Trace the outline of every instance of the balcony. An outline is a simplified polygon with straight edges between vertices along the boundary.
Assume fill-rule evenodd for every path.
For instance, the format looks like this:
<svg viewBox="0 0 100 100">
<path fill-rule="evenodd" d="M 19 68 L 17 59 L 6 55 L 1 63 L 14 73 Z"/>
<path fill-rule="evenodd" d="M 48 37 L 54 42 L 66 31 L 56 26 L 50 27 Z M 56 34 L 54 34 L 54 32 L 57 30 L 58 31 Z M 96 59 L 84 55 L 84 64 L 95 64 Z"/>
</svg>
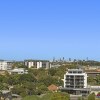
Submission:
<svg viewBox="0 0 100 100">
<path fill-rule="evenodd" d="M 66 79 L 74 79 L 74 77 L 66 77 Z"/>
</svg>

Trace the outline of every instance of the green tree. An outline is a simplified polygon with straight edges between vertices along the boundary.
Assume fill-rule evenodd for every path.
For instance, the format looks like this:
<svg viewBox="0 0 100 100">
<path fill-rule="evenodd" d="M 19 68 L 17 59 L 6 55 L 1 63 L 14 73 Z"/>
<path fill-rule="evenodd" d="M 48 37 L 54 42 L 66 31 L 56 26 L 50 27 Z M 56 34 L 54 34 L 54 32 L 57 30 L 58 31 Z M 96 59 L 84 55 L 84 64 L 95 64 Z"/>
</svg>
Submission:
<svg viewBox="0 0 100 100">
<path fill-rule="evenodd" d="M 85 100 L 81 97 L 78 97 L 78 100 Z"/>
<path fill-rule="evenodd" d="M 27 70 L 27 66 L 23 65 L 25 64 L 21 62 L 17 62 L 13 63 L 12 67 L 14 68 L 18 67 L 16 68 L 26 68 Z"/>
<path fill-rule="evenodd" d="M 38 95 L 46 93 L 48 90 L 47 86 L 43 83 L 41 82 L 42 83 L 38 83 L 36 84 L 36 88 L 37 94 L 40 94 Z"/>
<path fill-rule="evenodd" d="M 32 82 L 24 82 L 22 85 L 23 89 L 24 88 L 28 95 L 31 95 L 36 94 L 36 84 Z"/>
<path fill-rule="evenodd" d="M 0 93 L 0 100 L 1 100 L 2 94 L 1 90 Z"/>
<path fill-rule="evenodd" d="M 100 75 L 98 76 L 96 76 L 95 80 L 97 85 L 99 85 L 100 83 Z"/>
<path fill-rule="evenodd" d="M 93 93 L 88 96 L 88 100 L 95 100 L 95 94 Z"/>
<path fill-rule="evenodd" d="M 48 70 L 48 74 L 52 76 L 54 76 L 57 71 L 57 69 L 55 68 L 51 68 Z"/>
<path fill-rule="evenodd" d="M 14 94 L 18 94 L 19 95 L 24 92 L 25 92 L 25 88 L 21 87 L 23 86 L 17 85 L 15 86 L 11 89 L 11 92 Z"/>
<path fill-rule="evenodd" d="M 24 74 L 20 75 L 19 81 L 22 83 L 25 82 L 29 81 L 27 82 L 36 82 L 37 81 L 35 77 L 31 74 Z"/>
<path fill-rule="evenodd" d="M 87 79 L 88 84 L 90 84 L 90 85 L 95 83 L 94 77 L 89 76 Z"/>
<path fill-rule="evenodd" d="M 0 83 L 0 91 L 4 89 L 4 87 L 3 83 Z"/>
<path fill-rule="evenodd" d="M 39 75 L 38 74 L 38 70 L 36 69 L 30 69 L 29 67 L 28 71 L 29 73 L 35 76 Z"/>
<path fill-rule="evenodd" d="M 54 92 L 51 98 L 51 100 L 69 100 L 69 95 L 66 93 L 59 92 L 55 92 L 55 94 Z"/>
<path fill-rule="evenodd" d="M 6 80 L 9 85 L 13 85 L 20 84 L 20 80 L 18 79 L 20 79 L 20 75 L 16 74 L 17 75 L 9 75 Z"/>
</svg>

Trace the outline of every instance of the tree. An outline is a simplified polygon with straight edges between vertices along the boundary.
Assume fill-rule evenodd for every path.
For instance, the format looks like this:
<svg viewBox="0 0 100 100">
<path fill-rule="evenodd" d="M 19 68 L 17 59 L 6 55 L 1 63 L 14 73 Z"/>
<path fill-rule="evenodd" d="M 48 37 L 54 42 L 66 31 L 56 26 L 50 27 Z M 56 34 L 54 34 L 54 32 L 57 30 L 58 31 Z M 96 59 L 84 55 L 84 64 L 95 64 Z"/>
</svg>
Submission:
<svg viewBox="0 0 100 100">
<path fill-rule="evenodd" d="M 42 83 L 37 83 L 36 86 L 36 92 L 38 95 L 46 93 L 48 91 L 47 87 L 44 83 L 40 82 Z"/>
<path fill-rule="evenodd" d="M 0 83 L 0 90 L 3 90 L 4 86 L 3 83 Z"/>
<path fill-rule="evenodd" d="M 27 82 L 36 82 L 37 81 L 35 77 L 31 74 L 24 74 L 20 75 L 19 81 L 22 83 L 25 82 L 29 81 Z"/>
<path fill-rule="evenodd" d="M 88 96 L 88 100 L 95 100 L 95 94 L 93 93 Z"/>
<path fill-rule="evenodd" d="M 81 100 L 81 97 L 78 97 L 78 100 Z"/>
<path fill-rule="evenodd" d="M 54 76 L 57 71 L 57 69 L 55 68 L 51 68 L 48 70 L 48 74 L 52 76 Z"/>
<path fill-rule="evenodd" d="M 94 77 L 89 76 L 87 79 L 88 83 L 90 84 L 94 84 L 95 80 L 94 81 Z"/>
<path fill-rule="evenodd" d="M 32 82 L 26 82 L 22 84 L 23 89 L 24 88 L 28 95 L 31 95 L 36 94 L 36 84 Z"/>
<path fill-rule="evenodd" d="M 24 92 L 25 92 L 25 89 L 21 86 L 18 85 L 14 86 L 11 90 L 11 92 L 14 94 L 18 94 L 19 95 Z"/>
<path fill-rule="evenodd" d="M 96 76 L 95 80 L 97 85 L 99 85 L 100 83 L 100 75 L 98 76 Z"/>
<path fill-rule="evenodd" d="M 6 80 L 9 85 L 13 85 L 20 84 L 20 80 L 18 79 L 20 79 L 20 75 L 16 74 L 17 75 L 8 75 L 10 76 L 6 78 L 8 79 Z"/>
<path fill-rule="evenodd" d="M 59 92 L 55 92 L 55 94 L 54 92 L 51 98 L 51 100 L 69 100 L 69 95 L 66 93 Z"/>
<path fill-rule="evenodd" d="M 14 64 L 13 62 L 12 68 L 17 68 L 15 67 L 20 68 L 27 68 L 27 66 L 26 66 L 21 62 L 15 62 Z"/>
<path fill-rule="evenodd" d="M 30 69 L 29 67 L 28 71 L 29 73 L 35 76 L 39 75 L 38 74 L 38 70 L 36 69 Z"/>
</svg>

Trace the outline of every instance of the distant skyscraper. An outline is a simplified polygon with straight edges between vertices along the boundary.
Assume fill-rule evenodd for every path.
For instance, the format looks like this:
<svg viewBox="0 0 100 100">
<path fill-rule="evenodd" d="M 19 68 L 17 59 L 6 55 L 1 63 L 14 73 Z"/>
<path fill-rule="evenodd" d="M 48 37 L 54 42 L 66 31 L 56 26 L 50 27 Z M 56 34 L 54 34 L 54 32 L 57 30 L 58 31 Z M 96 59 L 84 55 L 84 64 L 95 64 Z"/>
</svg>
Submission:
<svg viewBox="0 0 100 100">
<path fill-rule="evenodd" d="M 88 62 L 88 57 L 86 58 L 87 60 Z"/>
<path fill-rule="evenodd" d="M 55 57 L 53 57 L 53 62 L 55 62 Z"/>
<path fill-rule="evenodd" d="M 71 61 L 71 58 L 69 58 L 69 61 Z"/>
<path fill-rule="evenodd" d="M 65 59 L 64 58 L 63 56 L 63 63 Z"/>
</svg>

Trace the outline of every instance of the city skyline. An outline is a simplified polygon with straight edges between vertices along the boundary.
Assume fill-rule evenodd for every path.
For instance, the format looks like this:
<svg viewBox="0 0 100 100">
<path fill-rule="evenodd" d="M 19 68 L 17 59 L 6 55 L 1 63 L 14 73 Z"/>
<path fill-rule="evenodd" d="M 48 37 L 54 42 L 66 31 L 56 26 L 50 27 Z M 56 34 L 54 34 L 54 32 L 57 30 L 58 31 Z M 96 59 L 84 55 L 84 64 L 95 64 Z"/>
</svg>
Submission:
<svg viewBox="0 0 100 100">
<path fill-rule="evenodd" d="M 86 0 L 82 1 L 78 0 L 73 0 L 69 1 L 63 0 L 64 1 L 58 0 L 48 0 L 50 1 L 44 0 L 40 1 L 40 0 L 36 1 L 30 0 L 21 0 L 12 1 L 14 0 L 7 1 L 9 0 L 3 0 L 5 1 L 0 1 L 0 58 L 3 59 L 12 59 L 16 60 L 31 59 L 53 59 L 53 57 L 57 58 L 63 58 L 61 57 L 76 59 L 86 59 L 88 56 L 90 60 L 91 59 L 100 61 L 100 54 L 99 56 L 100 48 L 100 44 L 99 46 L 100 41 L 99 36 L 100 38 L 100 15 L 99 10 L 100 12 L 100 5 L 99 7 L 100 2 L 99 0 L 93 1 L 95 0 Z"/>
</svg>

